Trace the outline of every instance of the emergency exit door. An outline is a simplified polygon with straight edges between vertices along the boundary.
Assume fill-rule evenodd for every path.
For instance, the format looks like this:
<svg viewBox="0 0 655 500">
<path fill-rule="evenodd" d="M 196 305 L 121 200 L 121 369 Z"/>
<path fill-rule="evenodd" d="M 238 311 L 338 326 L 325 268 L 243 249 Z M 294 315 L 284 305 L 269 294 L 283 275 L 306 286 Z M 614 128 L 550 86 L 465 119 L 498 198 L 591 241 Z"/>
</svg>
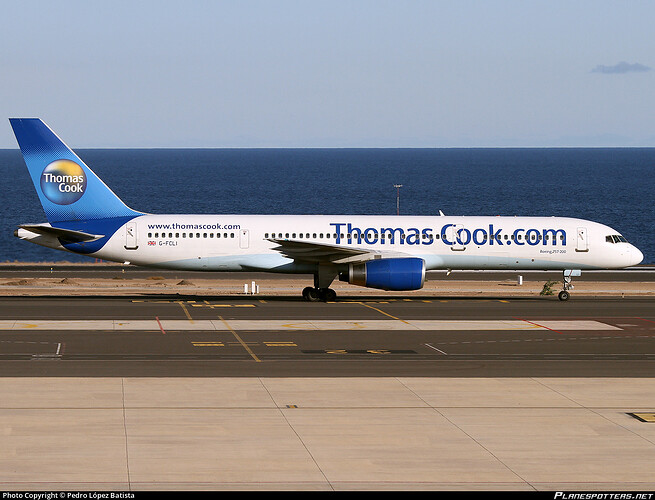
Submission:
<svg viewBox="0 0 655 500">
<path fill-rule="evenodd" d="M 240 231 L 239 238 L 239 245 L 241 249 L 247 249 L 249 246 L 249 230 L 245 229 L 241 229 Z"/>
<path fill-rule="evenodd" d="M 465 237 L 464 231 L 464 227 L 461 223 L 450 227 L 446 229 L 446 234 L 448 239 L 452 244 L 450 247 L 452 251 L 465 251 L 466 249 L 463 238 Z"/>
</svg>

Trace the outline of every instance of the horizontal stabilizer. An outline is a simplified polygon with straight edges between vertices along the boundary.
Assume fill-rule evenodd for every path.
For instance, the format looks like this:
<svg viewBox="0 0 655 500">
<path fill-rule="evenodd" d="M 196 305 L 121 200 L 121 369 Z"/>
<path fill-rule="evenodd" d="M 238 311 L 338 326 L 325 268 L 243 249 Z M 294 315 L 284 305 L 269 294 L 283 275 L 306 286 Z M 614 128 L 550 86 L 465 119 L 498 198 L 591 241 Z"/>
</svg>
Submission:
<svg viewBox="0 0 655 500">
<path fill-rule="evenodd" d="M 54 227 L 47 225 L 34 224 L 36 225 L 20 225 L 19 227 L 37 234 L 52 236 L 56 237 L 68 242 L 79 242 L 77 243 L 94 241 L 104 237 L 106 235 L 98 235 L 72 230 Z"/>
</svg>

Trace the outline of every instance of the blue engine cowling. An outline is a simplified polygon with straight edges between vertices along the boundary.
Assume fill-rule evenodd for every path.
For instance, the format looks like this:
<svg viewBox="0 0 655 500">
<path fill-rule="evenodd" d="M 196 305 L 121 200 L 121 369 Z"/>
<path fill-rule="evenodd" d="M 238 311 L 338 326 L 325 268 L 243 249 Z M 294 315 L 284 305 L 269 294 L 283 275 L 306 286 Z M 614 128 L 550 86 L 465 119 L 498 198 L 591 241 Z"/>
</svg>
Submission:
<svg viewBox="0 0 655 500">
<path fill-rule="evenodd" d="M 350 264 L 347 280 L 345 276 L 339 277 L 344 281 L 361 286 L 386 290 L 402 291 L 409 290 L 417 290 L 423 287 L 426 269 L 424 260 L 419 258 L 390 258 L 373 260 L 360 264 Z"/>
</svg>

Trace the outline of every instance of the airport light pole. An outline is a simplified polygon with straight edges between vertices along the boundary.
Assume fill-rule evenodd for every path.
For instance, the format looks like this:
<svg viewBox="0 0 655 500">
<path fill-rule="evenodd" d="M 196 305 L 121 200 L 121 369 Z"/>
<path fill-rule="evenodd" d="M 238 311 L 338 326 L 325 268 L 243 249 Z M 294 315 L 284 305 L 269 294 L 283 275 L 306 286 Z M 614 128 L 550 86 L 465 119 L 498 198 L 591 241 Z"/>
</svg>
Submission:
<svg viewBox="0 0 655 500">
<path fill-rule="evenodd" d="M 394 184 L 394 186 L 397 190 L 397 215 L 399 215 L 399 190 L 402 186 L 402 184 Z"/>
</svg>

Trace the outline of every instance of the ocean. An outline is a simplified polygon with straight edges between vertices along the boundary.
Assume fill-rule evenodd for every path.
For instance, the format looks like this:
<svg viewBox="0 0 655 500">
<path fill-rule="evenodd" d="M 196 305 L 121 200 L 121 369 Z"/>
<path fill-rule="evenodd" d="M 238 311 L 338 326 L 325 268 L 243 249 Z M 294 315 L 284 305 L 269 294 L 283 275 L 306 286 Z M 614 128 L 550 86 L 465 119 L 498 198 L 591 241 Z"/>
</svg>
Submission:
<svg viewBox="0 0 655 500">
<path fill-rule="evenodd" d="M 606 224 L 617 230 L 644 253 L 644 264 L 655 264 L 655 148 L 564 148 L 522 149 L 96 149 L 75 151 L 130 208 L 150 213 L 287 214 L 397 214 L 397 190 L 393 185 L 400 184 L 400 215 L 438 215 L 440 209 L 445 215 L 509 215 L 577 217 Z M 0 150 L 0 175 L 3 180 L 0 210 L 0 262 L 90 262 L 92 258 L 52 250 L 18 240 L 12 234 L 18 224 L 47 222 L 19 150 Z"/>
</svg>

